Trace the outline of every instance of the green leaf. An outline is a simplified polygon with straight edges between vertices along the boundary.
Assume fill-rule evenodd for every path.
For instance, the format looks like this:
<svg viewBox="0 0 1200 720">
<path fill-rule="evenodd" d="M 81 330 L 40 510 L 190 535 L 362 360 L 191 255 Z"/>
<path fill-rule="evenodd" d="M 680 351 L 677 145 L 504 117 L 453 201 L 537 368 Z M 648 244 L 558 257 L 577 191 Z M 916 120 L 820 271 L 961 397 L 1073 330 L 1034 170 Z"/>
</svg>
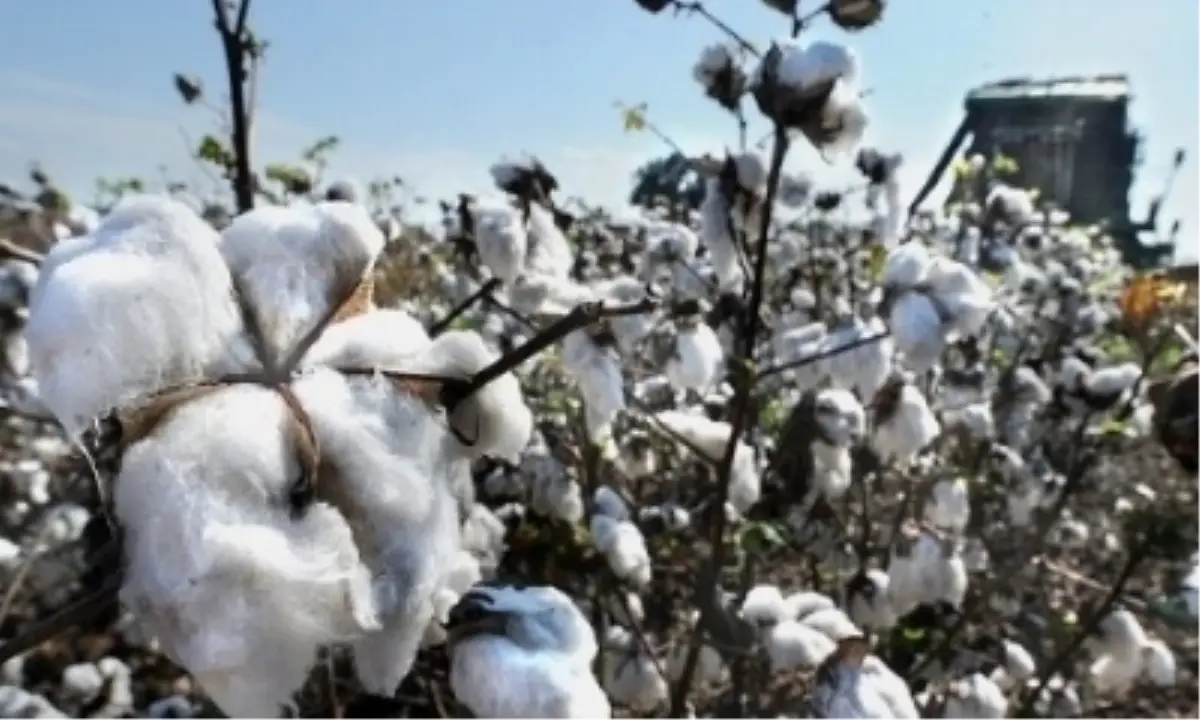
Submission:
<svg viewBox="0 0 1200 720">
<path fill-rule="evenodd" d="M 269 164 L 264 168 L 264 173 L 267 178 L 282 185 L 287 192 L 297 195 L 305 195 L 312 191 L 313 183 L 312 178 L 305 169 L 297 165 L 281 164 Z"/>
<path fill-rule="evenodd" d="M 925 637 L 926 633 L 924 629 L 918 628 L 903 627 L 901 630 L 901 637 L 907 642 L 913 643 L 922 641 Z"/>
<path fill-rule="evenodd" d="M 787 545 L 787 540 L 781 528 L 773 524 L 765 522 L 754 522 L 746 524 L 739 535 L 739 545 L 748 553 L 757 554 L 772 548 L 783 547 Z"/>
<path fill-rule="evenodd" d="M 302 160 L 314 163 L 326 161 L 328 155 L 336 149 L 340 143 L 340 138 L 333 135 L 329 135 L 319 139 L 301 153 Z"/>
<path fill-rule="evenodd" d="M 1102 423 L 1100 430 L 1101 434 L 1106 435 L 1125 435 L 1129 426 L 1126 422 L 1113 418 L 1109 418 Z"/>
<path fill-rule="evenodd" d="M 225 170 L 230 170 L 236 164 L 232 153 L 219 139 L 210 134 L 203 137 L 196 151 L 196 158 L 211 163 Z"/>
</svg>

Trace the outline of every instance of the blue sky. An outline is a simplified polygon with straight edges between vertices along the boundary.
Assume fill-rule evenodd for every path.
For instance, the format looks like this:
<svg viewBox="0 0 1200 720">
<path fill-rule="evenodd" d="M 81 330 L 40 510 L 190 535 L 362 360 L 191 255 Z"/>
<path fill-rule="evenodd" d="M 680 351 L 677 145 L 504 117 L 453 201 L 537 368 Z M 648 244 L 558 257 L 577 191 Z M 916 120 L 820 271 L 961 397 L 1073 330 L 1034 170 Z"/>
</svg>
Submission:
<svg viewBox="0 0 1200 720">
<path fill-rule="evenodd" d="M 652 119 L 690 151 L 716 150 L 736 140 L 731 119 L 702 96 L 689 71 L 702 46 L 722 36 L 703 20 L 646 15 L 630 0 L 255 0 L 254 24 L 271 43 L 263 83 L 257 153 L 260 162 L 289 158 L 309 140 L 331 132 L 345 139 L 332 172 L 362 178 L 399 173 L 431 196 L 487 186 L 487 164 L 504 154 L 539 153 L 573 192 L 607 204 L 623 199 L 632 169 L 662 149 L 651 136 L 624 134 L 613 101 L 650 102 Z M 905 152 L 907 192 L 912 193 L 960 118 L 962 93 L 973 85 L 1007 76 L 1127 72 L 1134 83 L 1134 122 L 1150 136 L 1135 209 L 1153 192 L 1178 145 L 1191 156 L 1164 217 L 1181 217 L 1193 256 L 1197 230 L 1198 4 L 1193 0 L 893 0 L 884 24 L 848 39 L 861 54 L 864 86 L 872 88 L 870 144 Z M 197 73 L 212 93 L 220 93 L 224 79 L 208 0 L 41 1 L 4 3 L 0 11 L 0 177 L 20 176 L 35 157 L 70 190 L 89 193 L 96 175 L 155 175 L 160 164 L 185 179 L 202 177 L 187 157 L 185 136 L 196 140 L 213 122 L 203 109 L 182 107 L 169 80 L 173 70 Z M 708 8 L 760 45 L 788 29 L 784 20 L 756 0 L 707 0 Z M 790 161 L 833 183 L 850 180 L 847 167 L 827 165 L 807 150 Z M 823 22 L 810 35 L 822 39 L 840 35 Z"/>
</svg>

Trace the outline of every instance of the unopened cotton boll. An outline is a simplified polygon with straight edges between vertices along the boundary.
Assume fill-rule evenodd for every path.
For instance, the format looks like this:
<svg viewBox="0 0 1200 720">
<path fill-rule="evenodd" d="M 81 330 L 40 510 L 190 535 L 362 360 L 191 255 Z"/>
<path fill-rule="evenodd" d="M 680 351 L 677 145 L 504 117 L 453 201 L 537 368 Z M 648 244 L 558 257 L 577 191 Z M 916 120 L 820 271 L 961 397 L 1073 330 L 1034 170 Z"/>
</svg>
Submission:
<svg viewBox="0 0 1200 720">
<path fill-rule="evenodd" d="M 243 368 L 252 359 L 252 349 L 244 337 L 240 310 L 234 302 L 231 277 L 218 249 L 218 234 L 184 204 L 160 196 L 135 196 L 118 203 L 93 234 L 57 243 L 46 256 L 31 297 L 25 335 L 40 398 L 71 435 L 81 432 L 94 417 L 160 389 Z"/>
<path fill-rule="evenodd" d="M 354 289 L 368 278 L 384 245 L 384 238 L 364 207 L 355 203 L 325 202 L 302 206 L 263 206 L 237 216 L 221 235 L 220 250 L 240 288 L 270 351 L 280 356 L 295 346 L 303 335 L 322 317 L 333 313 L 347 297 L 343 288 Z"/>
</svg>

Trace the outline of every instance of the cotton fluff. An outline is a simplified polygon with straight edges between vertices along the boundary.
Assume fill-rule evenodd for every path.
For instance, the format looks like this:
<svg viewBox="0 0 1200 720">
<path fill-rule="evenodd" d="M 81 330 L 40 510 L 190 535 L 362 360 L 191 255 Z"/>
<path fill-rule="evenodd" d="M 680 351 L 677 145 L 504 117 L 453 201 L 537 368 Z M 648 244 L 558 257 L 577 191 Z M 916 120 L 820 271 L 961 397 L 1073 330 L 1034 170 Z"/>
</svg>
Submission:
<svg viewBox="0 0 1200 720">
<path fill-rule="evenodd" d="M 1144 650 L 1150 641 L 1141 624 L 1131 612 L 1122 608 L 1111 613 L 1100 623 L 1100 637 L 1092 643 L 1098 655 L 1089 669 L 1090 682 L 1101 695 L 1119 696 L 1125 694 L 1145 671 L 1145 661 L 1148 656 L 1158 659 L 1159 653 L 1152 651 L 1148 655 Z"/>
<path fill-rule="evenodd" d="M 915 719 L 920 717 L 908 685 L 875 655 L 867 655 L 864 639 L 844 641 L 818 673 L 817 684 L 814 688 L 812 702 L 818 717 L 837 718 L 890 718 Z"/>
<path fill-rule="evenodd" d="M 796 365 L 788 371 L 788 377 L 800 392 L 816 389 L 830 373 L 830 360 L 806 361 L 821 354 L 829 345 L 825 342 L 827 331 L 824 322 L 812 322 L 796 327 L 790 327 L 777 333 L 773 340 L 773 347 L 777 362 L 783 365 Z"/>
<path fill-rule="evenodd" d="M 964 561 L 953 540 L 936 538 L 931 532 L 921 532 L 914 537 L 901 537 L 894 545 L 888 567 L 889 593 L 893 607 L 898 616 L 903 616 L 920 604 L 944 601 L 956 606 L 960 606 L 966 594 L 968 579 Z"/>
<path fill-rule="evenodd" d="M 832 90 L 822 109 L 822 126 L 841 128 L 836 139 L 823 149 L 841 152 L 856 146 L 860 142 L 867 123 L 867 117 L 862 105 L 857 87 L 859 68 L 857 57 L 851 49 L 845 46 L 826 42 L 815 42 L 807 46 L 801 46 L 793 42 L 778 43 L 781 51 L 777 73 L 778 83 L 801 95 L 832 82 Z M 762 83 L 764 68 L 761 63 L 751 78 L 751 87 Z"/>
<path fill-rule="evenodd" d="M 25 333 L 34 377 L 41 399 L 70 434 L 80 433 L 94 417 L 158 390 L 242 367 L 253 357 L 244 336 L 240 312 L 233 299 L 230 275 L 218 251 L 218 234 L 184 204 L 164 197 L 146 195 L 123 200 L 107 215 L 93 234 L 61 241 L 47 254 L 31 298 Z"/>
<path fill-rule="evenodd" d="M 700 209 L 702 221 L 700 233 L 700 238 L 708 253 L 712 268 L 717 279 L 718 289 L 723 292 L 740 292 L 745 280 L 740 253 L 734 232 L 736 230 L 729 201 L 722 195 L 718 181 L 710 178 L 705 183 L 705 194 Z"/>
<path fill-rule="evenodd" d="M 625 409 L 624 380 L 619 359 L 612 349 L 599 346 L 586 332 L 576 331 L 567 335 L 562 341 L 562 361 L 564 370 L 575 382 L 583 396 L 585 421 L 591 441 L 599 444 L 610 438 L 612 425 L 619 413 Z"/>
<path fill-rule="evenodd" d="M 970 516 L 969 488 L 966 479 L 960 478 L 939 480 L 933 487 L 930 501 L 925 510 L 926 520 L 935 527 L 957 533 L 962 533 L 965 529 Z"/>
<path fill-rule="evenodd" d="M 301 206 L 263 206 L 237 216 L 222 233 L 219 247 L 248 304 L 269 351 L 279 356 L 291 350 L 320 318 L 332 314 L 344 297 L 338 297 L 340 287 L 356 287 L 369 276 L 384 245 L 384 238 L 364 207 L 358 204 L 334 201 Z"/>
<path fill-rule="evenodd" d="M 850 486 L 852 479 L 852 460 L 849 448 L 864 435 L 865 410 L 851 392 L 842 389 L 828 388 L 817 392 L 814 401 L 813 419 L 817 425 L 818 432 L 811 445 L 814 467 L 815 482 L 814 489 L 828 499 L 835 500 L 843 496 Z"/>
<path fill-rule="evenodd" d="M 625 353 L 631 353 L 635 351 L 637 344 L 647 337 L 653 329 L 654 324 L 649 314 L 641 313 L 608 318 L 607 323 L 610 328 L 620 350 Z M 645 299 L 647 295 L 645 286 L 632 277 L 622 276 L 596 284 L 595 289 L 596 296 L 601 299 L 610 301 L 615 305 L 632 305 Z"/>
<path fill-rule="evenodd" d="M 296 519 L 285 501 L 302 468 L 290 441 L 291 412 L 274 391 L 246 385 L 220 389 L 179 406 L 147 438 L 127 448 L 114 489 L 115 515 L 125 530 L 126 574 L 121 598 L 157 640 L 165 654 L 192 674 L 223 712 L 233 716 L 274 716 L 304 681 L 318 646 L 351 640 L 380 627 L 370 570 L 363 564 L 348 520 L 331 506 L 318 502 Z"/>
<path fill-rule="evenodd" d="M 873 630 L 885 630 L 895 626 L 897 618 L 889 597 L 889 577 L 886 571 L 876 568 L 872 568 L 865 571 L 860 577 L 857 583 L 853 582 L 848 588 L 847 613 L 850 619 L 858 626 Z"/>
<path fill-rule="evenodd" d="M 820 346 L 823 351 L 832 352 L 838 348 L 857 347 L 831 357 L 828 363 L 829 375 L 835 386 L 854 391 L 861 402 L 869 404 L 883 387 L 893 371 L 892 361 L 894 342 L 887 335 L 887 328 L 880 318 L 865 320 L 852 316 L 848 321 L 828 334 Z M 869 338 L 881 338 L 872 342 L 864 342 Z"/>
</svg>

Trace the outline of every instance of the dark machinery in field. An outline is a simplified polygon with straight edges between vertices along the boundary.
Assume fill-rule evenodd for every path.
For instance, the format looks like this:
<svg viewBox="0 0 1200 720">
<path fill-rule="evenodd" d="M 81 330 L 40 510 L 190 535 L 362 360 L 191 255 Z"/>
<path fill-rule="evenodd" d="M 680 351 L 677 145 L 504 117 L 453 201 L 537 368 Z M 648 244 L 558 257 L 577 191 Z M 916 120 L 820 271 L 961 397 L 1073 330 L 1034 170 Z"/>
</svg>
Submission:
<svg viewBox="0 0 1200 720">
<path fill-rule="evenodd" d="M 1016 160 L 1018 171 L 1009 181 L 1019 187 L 1037 187 L 1041 196 L 1070 213 L 1075 221 L 1086 224 L 1105 223 L 1127 263 L 1138 268 L 1158 267 L 1169 261 L 1174 247 L 1173 239 L 1157 240 L 1159 212 L 1166 191 L 1151 203 L 1145 220 L 1130 219 L 1128 195 L 1140 157 L 1141 136 L 1130 126 L 1128 109 L 1131 96 L 1127 77 L 1118 74 L 1090 77 L 1068 77 L 1039 81 L 1024 78 L 1003 80 L 979 87 L 966 94 L 964 118 L 909 210 L 915 210 L 938 183 L 965 144 L 966 155 L 980 154 L 989 158 L 999 153 Z M 1182 151 L 1178 151 L 1167 184 L 1168 190 L 1184 159 Z"/>
</svg>

